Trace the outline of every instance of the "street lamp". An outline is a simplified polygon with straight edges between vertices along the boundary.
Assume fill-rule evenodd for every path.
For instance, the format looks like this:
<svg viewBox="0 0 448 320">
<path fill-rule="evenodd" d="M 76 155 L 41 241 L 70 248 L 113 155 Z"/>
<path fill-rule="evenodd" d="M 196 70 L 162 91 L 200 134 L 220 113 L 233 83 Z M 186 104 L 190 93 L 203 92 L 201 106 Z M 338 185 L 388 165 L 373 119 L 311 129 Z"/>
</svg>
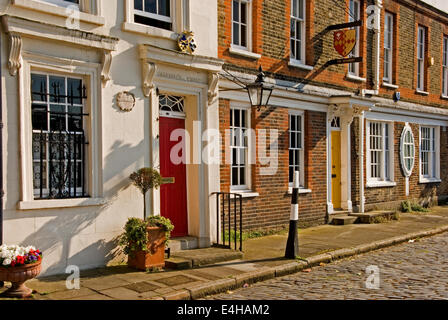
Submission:
<svg viewBox="0 0 448 320">
<path fill-rule="evenodd" d="M 259 73 L 255 82 L 246 85 L 246 89 L 248 92 L 250 102 L 252 107 L 258 107 L 258 111 L 260 110 L 261 106 L 265 106 L 269 104 L 268 103 L 275 85 L 266 83 L 264 80 L 266 75 L 264 74 L 261 66 L 259 68 Z"/>
</svg>

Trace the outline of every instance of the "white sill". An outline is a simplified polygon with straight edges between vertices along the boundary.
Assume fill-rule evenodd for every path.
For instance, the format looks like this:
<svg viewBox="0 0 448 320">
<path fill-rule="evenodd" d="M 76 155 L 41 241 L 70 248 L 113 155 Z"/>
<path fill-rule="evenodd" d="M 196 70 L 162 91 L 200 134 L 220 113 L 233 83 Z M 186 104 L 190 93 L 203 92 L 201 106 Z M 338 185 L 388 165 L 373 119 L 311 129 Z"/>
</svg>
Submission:
<svg viewBox="0 0 448 320">
<path fill-rule="evenodd" d="M 311 193 L 312 191 L 311 189 L 299 188 L 299 194 L 304 194 Z M 288 187 L 288 194 L 292 194 L 292 189 L 293 189 L 292 187 Z"/>
<path fill-rule="evenodd" d="M 346 76 L 347 79 L 354 81 L 362 82 L 366 82 L 366 78 L 364 78 L 350 74 L 351 73 L 347 73 Z"/>
<path fill-rule="evenodd" d="M 442 182 L 442 180 L 437 178 L 424 178 L 420 177 L 419 179 L 419 183 L 422 184 L 434 183 L 438 183 Z"/>
<path fill-rule="evenodd" d="M 394 187 L 398 184 L 396 182 L 390 181 L 370 181 L 366 183 L 366 187 L 369 188 L 390 187 Z"/>
<path fill-rule="evenodd" d="M 448 100 L 448 96 L 442 95 L 441 94 L 441 99 Z"/>
<path fill-rule="evenodd" d="M 14 0 L 13 3 L 14 6 L 33 10 L 64 17 L 70 17 L 71 11 L 64 7 L 53 4 L 48 3 L 44 3 L 40 1 L 30 0 Z M 80 21 L 92 24 L 101 26 L 105 24 L 105 18 L 94 14 L 83 12 L 79 12 L 79 17 Z"/>
<path fill-rule="evenodd" d="M 429 92 L 418 90 L 416 90 L 416 93 L 422 95 L 428 96 L 429 94 Z"/>
<path fill-rule="evenodd" d="M 230 47 L 229 50 L 230 53 L 233 54 L 239 55 L 250 58 L 255 59 L 260 59 L 261 57 L 261 55 L 250 51 L 237 48 L 233 47 Z"/>
<path fill-rule="evenodd" d="M 383 82 L 382 85 L 384 87 L 392 89 L 398 89 L 399 87 L 398 85 L 390 84 L 392 83 Z"/>
<path fill-rule="evenodd" d="M 303 64 L 301 62 L 294 60 L 290 60 L 288 64 L 288 66 L 297 68 L 305 70 L 310 71 L 314 69 L 314 67 L 309 65 Z"/>
<path fill-rule="evenodd" d="M 136 33 L 160 38 L 164 38 L 173 40 L 177 40 L 178 38 L 178 34 L 172 31 L 159 28 L 131 22 L 124 22 L 122 25 L 122 30 L 124 31 Z"/>
<path fill-rule="evenodd" d="M 254 192 L 250 190 L 231 190 L 230 193 L 233 194 L 241 194 L 242 196 L 242 198 L 249 198 L 258 197 L 259 195 L 259 193 L 258 192 Z"/>
<path fill-rule="evenodd" d="M 18 202 L 18 210 L 28 210 L 49 209 L 64 208 L 77 207 L 100 206 L 105 204 L 108 202 L 103 198 L 77 198 L 73 199 L 64 199 L 44 200 L 22 201 Z"/>
</svg>

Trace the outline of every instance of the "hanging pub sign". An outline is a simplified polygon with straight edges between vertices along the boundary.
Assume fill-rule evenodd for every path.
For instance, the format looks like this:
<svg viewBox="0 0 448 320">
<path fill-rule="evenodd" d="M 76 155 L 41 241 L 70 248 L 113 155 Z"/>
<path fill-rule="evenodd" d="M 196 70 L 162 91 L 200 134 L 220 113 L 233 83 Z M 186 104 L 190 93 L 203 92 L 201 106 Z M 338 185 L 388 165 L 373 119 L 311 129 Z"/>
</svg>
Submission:
<svg viewBox="0 0 448 320">
<path fill-rule="evenodd" d="M 355 29 L 347 29 L 362 26 L 362 20 L 357 21 L 334 25 L 327 27 L 328 31 L 336 30 L 334 33 L 334 40 L 333 45 L 335 50 L 344 58 L 342 59 L 336 59 L 328 61 L 327 65 L 341 64 L 348 63 L 358 63 L 363 61 L 362 57 L 354 57 L 346 58 L 354 49 L 358 40 L 357 37 L 357 33 Z"/>
<path fill-rule="evenodd" d="M 344 30 L 336 31 L 334 34 L 334 47 L 337 52 L 343 57 L 347 57 L 354 48 L 356 44 L 356 30 L 352 29 L 346 29 L 348 30 Z"/>
</svg>

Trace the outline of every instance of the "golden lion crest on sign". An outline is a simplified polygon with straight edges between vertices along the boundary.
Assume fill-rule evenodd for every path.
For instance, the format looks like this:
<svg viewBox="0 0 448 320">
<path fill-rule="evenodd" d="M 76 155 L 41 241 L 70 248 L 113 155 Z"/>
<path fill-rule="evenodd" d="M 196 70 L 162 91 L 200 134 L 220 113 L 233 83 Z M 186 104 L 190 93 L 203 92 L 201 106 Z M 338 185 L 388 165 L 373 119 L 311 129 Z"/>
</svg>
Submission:
<svg viewBox="0 0 448 320">
<path fill-rule="evenodd" d="M 191 31 L 185 31 L 179 36 L 178 40 L 178 44 L 179 48 L 182 52 L 187 53 L 193 54 L 197 47 L 197 46 L 194 39 L 194 33 Z"/>
</svg>

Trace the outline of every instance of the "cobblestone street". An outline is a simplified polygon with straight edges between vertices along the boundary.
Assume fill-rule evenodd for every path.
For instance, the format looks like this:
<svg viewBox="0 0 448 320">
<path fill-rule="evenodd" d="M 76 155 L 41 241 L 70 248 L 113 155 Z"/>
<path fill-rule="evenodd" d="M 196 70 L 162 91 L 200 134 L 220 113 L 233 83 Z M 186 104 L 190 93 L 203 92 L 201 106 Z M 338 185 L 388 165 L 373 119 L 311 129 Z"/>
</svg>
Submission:
<svg viewBox="0 0 448 320">
<path fill-rule="evenodd" d="M 306 270 L 296 274 L 260 283 L 249 287 L 225 294 L 216 295 L 207 299 L 240 300 L 251 299 L 255 300 L 316 299 L 442 299 L 448 299 L 448 232 L 444 234 L 407 243 L 390 248 L 380 250 Z M 366 272 L 366 267 L 378 265 L 380 278 L 379 289 L 366 289 L 366 281 L 369 276 Z"/>
</svg>

